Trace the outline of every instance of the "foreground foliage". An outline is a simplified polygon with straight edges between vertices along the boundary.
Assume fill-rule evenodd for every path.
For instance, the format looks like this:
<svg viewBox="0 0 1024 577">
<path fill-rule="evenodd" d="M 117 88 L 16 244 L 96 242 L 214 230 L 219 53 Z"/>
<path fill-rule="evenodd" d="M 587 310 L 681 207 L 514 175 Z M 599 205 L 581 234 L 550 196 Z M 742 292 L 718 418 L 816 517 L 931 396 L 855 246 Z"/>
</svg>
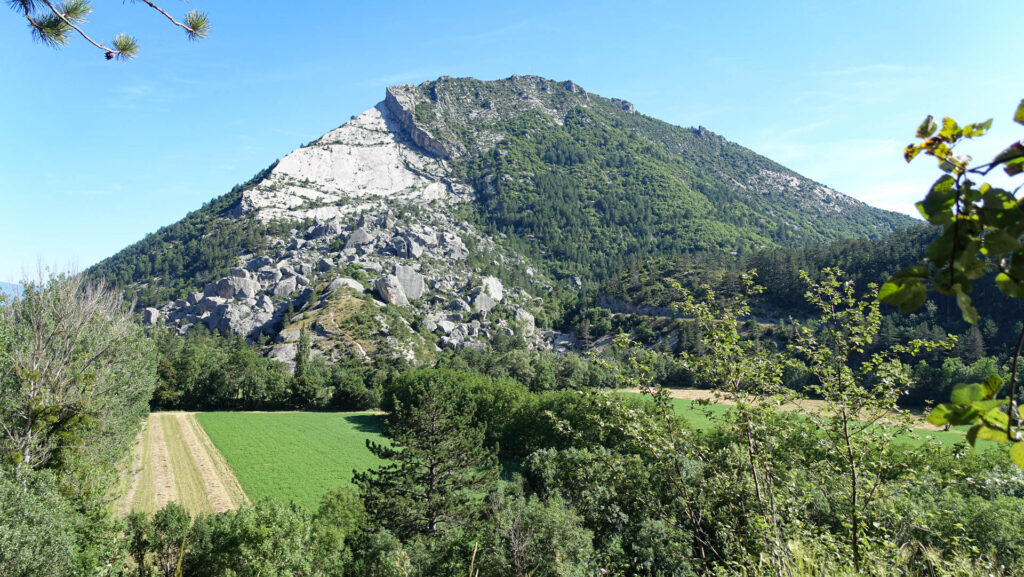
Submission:
<svg viewBox="0 0 1024 577">
<path fill-rule="evenodd" d="M 951 118 L 943 118 L 941 127 L 929 115 L 918 129 L 917 136 L 922 142 L 907 146 L 904 157 L 909 162 L 922 153 L 937 159 L 944 174 L 933 185 L 925 198 L 917 206 L 923 217 L 943 232 L 929 245 L 922 264 L 903 269 L 883 286 L 879 297 L 885 302 L 898 306 L 902 312 L 913 310 L 925 302 L 929 285 L 943 294 L 955 296 L 965 321 L 975 325 L 981 320 L 971 297 L 972 283 L 995 271 L 994 284 L 1008 297 L 1024 300 L 1024 214 L 1017 190 L 1010 191 L 973 180 L 1001 167 L 1010 178 L 1024 173 L 1024 142 L 1014 142 L 989 162 L 981 165 L 972 165 L 970 156 L 957 154 L 956 147 L 966 141 L 984 135 L 992 125 L 992 120 L 961 126 Z M 998 398 L 1005 384 L 999 375 L 991 375 L 980 383 L 962 383 L 953 390 L 949 402 L 938 406 L 928 418 L 934 424 L 973 425 L 967 437 L 972 445 L 979 439 L 1011 443 L 1010 454 L 1017 466 L 1024 470 L 1024 408 L 1020 405 L 1017 387 L 1017 367 L 1024 341 L 1023 325 L 1017 339 L 1005 398 Z M 1024 103 L 1023 99 L 1014 114 L 1014 121 L 1024 126 Z"/>
<path fill-rule="evenodd" d="M 10 301 L 0 294 L 0 564 L 5 575 L 63 575 L 88 574 L 109 563 L 119 563 L 123 555 L 108 505 L 112 488 L 117 484 L 118 463 L 126 453 L 146 413 L 155 382 L 156 357 L 154 349 L 132 317 L 120 295 L 73 275 L 41 275 L 38 282 L 26 283 L 18 299 Z"/>
</svg>

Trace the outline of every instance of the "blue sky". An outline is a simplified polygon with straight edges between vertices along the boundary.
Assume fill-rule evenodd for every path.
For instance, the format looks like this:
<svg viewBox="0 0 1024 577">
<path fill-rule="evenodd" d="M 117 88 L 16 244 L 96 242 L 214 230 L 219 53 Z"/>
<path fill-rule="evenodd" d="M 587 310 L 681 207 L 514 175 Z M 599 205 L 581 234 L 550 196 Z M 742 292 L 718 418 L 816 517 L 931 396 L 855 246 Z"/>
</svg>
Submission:
<svg viewBox="0 0 1024 577">
<path fill-rule="evenodd" d="M 56 267 L 87 267 L 226 191 L 293 149 L 335 127 L 382 99 L 385 85 L 433 79 L 441 75 L 499 79 L 515 73 L 574 80 L 589 91 L 632 101 L 640 112 L 683 126 L 704 126 L 812 178 L 872 204 L 909 213 L 937 174 L 924 158 L 909 167 L 899 157 L 921 119 L 929 113 L 970 121 L 997 118 L 992 135 L 968 151 L 980 159 L 1024 135 L 1009 119 L 1024 93 L 1024 72 L 1018 58 L 1020 2 L 682 2 L 303 2 L 297 10 L 280 3 L 194 0 L 188 5 L 170 0 L 163 6 L 179 16 L 191 7 L 207 11 L 214 25 L 209 38 L 193 43 L 144 5 L 97 0 L 87 30 L 105 42 L 121 31 L 135 35 L 142 47 L 135 62 L 109 62 L 79 38 L 58 52 L 31 41 L 23 19 L 0 6 L 0 192 L 0 281 L 17 279 L 39 262 Z"/>
</svg>

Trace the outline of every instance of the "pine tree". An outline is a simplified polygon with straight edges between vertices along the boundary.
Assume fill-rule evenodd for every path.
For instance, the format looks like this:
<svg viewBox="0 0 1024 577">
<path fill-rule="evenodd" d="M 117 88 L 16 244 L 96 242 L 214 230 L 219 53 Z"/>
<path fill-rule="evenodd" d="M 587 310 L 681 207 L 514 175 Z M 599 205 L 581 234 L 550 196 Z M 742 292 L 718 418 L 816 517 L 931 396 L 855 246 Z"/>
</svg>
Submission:
<svg viewBox="0 0 1024 577">
<path fill-rule="evenodd" d="M 476 407 L 462 395 L 456 374 L 445 371 L 419 371 L 405 377 L 414 393 L 414 401 L 405 404 L 397 402 L 386 429 L 391 441 L 390 446 L 367 441 L 367 446 L 373 454 L 390 464 L 354 476 L 370 519 L 403 540 L 418 535 L 436 535 L 471 522 L 482 512 L 484 497 L 497 486 L 498 471 L 495 451 L 483 448 L 484 430 L 471 424 Z"/>
<path fill-rule="evenodd" d="M 127 34 L 118 34 L 107 46 L 89 36 L 84 29 L 88 16 L 93 12 L 90 0 L 65 0 L 61 2 L 54 2 L 50 0 L 9 0 L 9 7 L 26 19 L 34 39 L 46 45 L 57 48 L 68 44 L 71 38 L 76 35 L 81 37 L 96 48 L 104 52 L 106 59 L 129 60 L 135 57 L 138 51 L 138 44 L 135 38 Z M 143 0 L 144 3 L 164 16 L 175 26 L 183 29 L 189 39 L 194 40 L 206 37 L 210 29 L 209 19 L 204 12 L 193 10 L 189 11 L 181 22 L 150 0 Z"/>
</svg>

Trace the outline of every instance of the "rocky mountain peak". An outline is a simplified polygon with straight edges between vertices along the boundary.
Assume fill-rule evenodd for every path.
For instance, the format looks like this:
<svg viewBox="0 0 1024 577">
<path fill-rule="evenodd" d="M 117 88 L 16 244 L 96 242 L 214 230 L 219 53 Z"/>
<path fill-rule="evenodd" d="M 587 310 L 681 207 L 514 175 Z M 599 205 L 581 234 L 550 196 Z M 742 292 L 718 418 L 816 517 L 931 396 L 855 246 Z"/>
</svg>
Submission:
<svg viewBox="0 0 1024 577">
<path fill-rule="evenodd" d="M 247 183 L 195 213 L 95 267 L 94 273 L 164 298 L 145 300 L 144 322 L 166 324 L 183 333 L 197 326 L 271 341 L 270 355 L 291 362 L 300 332 L 311 333 L 316 353 L 335 358 L 380 353 L 415 358 L 441 347 L 483 347 L 494 335 L 520 333 L 538 346 L 565 346 L 573 337 L 536 329 L 544 295 L 560 284 L 566 291 L 595 286 L 626 258 L 711 250 L 733 252 L 891 230 L 893 218 L 799 175 L 705 129 L 683 129 L 637 113 L 632 103 L 589 93 L 574 82 L 516 75 L 495 81 L 445 77 L 420 84 L 386 87 L 383 101 L 285 157 Z"/>
</svg>

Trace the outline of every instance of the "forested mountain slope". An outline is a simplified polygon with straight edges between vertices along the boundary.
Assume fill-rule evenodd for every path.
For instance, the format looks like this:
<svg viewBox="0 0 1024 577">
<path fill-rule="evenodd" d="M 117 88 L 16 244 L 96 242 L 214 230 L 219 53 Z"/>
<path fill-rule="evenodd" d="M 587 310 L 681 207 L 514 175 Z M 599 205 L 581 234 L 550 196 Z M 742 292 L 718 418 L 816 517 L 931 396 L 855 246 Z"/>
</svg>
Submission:
<svg viewBox="0 0 1024 577">
<path fill-rule="evenodd" d="M 799 245 L 848 237 L 879 237 L 912 222 L 908 217 L 876 209 L 799 175 L 774 162 L 703 128 L 681 128 L 641 114 L 628 102 L 590 94 L 571 82 L 557 83 L 531 76 L 515 77 L 492 82 L 449 78 L 388 90 L 415 112 L 416 123 L 432 136 L 439 152 L 455 158 L 478 195 L 471 217 L 489 232 L 507 234 L 521 251 L 548 261 L 556 271 L 600 282 L 625 258 L 713 250 L 748 252 L 758 248 Z"/>
</svg>

